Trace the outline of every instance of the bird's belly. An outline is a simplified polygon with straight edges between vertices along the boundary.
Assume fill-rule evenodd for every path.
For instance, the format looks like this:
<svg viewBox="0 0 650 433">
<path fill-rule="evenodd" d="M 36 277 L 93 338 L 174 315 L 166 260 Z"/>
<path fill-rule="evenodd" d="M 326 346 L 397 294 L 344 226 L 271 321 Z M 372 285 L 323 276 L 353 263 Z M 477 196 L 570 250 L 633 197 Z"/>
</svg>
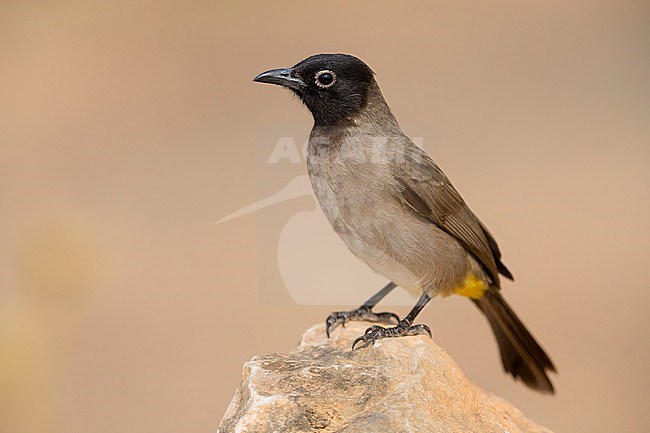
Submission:
<svg viewBox="0 0 650 433">
<path fill-rule="evenodd" d="M 468 262 L 466 253 L 458 243 L 430 222 L 416 215 L 399 201 L 387 200 L 385 194 L 378 196 L 367 190 L 363 200 L 350 199 L 348 194 L 344 200 L 340 197 L 328 202 L 323 208 L 331 224 L 353 254 L 362 260 L 374 271 L 383 275 L 412 294 L 418 295 L 425 291 L 431 294 L 438 293 L 446 294 L 466 275 Z"/>
<path fill-rule="evenodd" d="M 372 269 L 376 272 L 384 276 L 399 286 L 405 289 L 414 296 L 420 295 L 425 289 L 421 280 L 417 275 L 406 266 L 396 260 L 385 252 L 378 249 L 373 245 L 365 242 L 361 239 L 348 233 L 338 233 L 353 254 L 364 262 Z M 430 292 L 434 287 L 426 287 Z"/>
</svg>

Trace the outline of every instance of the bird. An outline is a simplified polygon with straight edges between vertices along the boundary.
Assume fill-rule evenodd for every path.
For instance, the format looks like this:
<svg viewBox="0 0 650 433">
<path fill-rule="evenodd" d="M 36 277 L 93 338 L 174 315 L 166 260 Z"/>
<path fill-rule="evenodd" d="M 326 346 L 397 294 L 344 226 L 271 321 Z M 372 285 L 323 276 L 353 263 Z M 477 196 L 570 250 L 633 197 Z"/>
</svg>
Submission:
<svg viewBox="0 0 650 433">
<path fill-rule="evenodd" d="M 502 296 L 500 276 L 513 280 L 513 275 L 501 260 L 502 255 L 495 238 L 469 207 L 439 166 L 402 131 L 382 93 L 371 68 L 357 57 L 347 54 L 314 54 L 291 67 L 265 71 L 255 77 L 255 82 L 277 85 L 290 90 L 309 110 L 314 120 L 307 148 L 307 169 L 312 187 L 322 210 L 335 231 L 353 254 L 391 282 L 355 310 L 334 312 L 325 319 L 328 338 L 334 327 L 354 320 L 382 323 L 373 325 L 354 341 L 352 350 L 374 345 L 378 340 L 432 333 L 427 324 L 415 324 L 416 317 L 433 297 L 459 295 L 469 298 L 486 317 L 497 341 L 504 370 L 530 388 L 542 393 L 553 394 L 555 390 L 548 374 L 556 371 L 553 362 Z M 418 298 L 411 311 L 402 319 L 392 312 L 376 312 L 372 309 L 398 285 Z"/>
</svg>

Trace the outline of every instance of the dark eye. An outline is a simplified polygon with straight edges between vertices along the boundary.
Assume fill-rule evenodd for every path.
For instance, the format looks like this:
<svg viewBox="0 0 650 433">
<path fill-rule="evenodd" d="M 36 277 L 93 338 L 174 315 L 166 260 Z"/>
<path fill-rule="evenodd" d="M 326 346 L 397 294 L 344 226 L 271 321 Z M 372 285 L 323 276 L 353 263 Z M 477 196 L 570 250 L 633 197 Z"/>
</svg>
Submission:
<svg viewBox="0 0 650 433">
<path fill-rule="evenodd" d="M 323 70 L 316 73 L 315 77 L 315 81 L 317 86 L 323 88 L 329 88 L 334 84 L 336 80 L 336 76 L 334 72 L 329 70 Z"/>
</svg>

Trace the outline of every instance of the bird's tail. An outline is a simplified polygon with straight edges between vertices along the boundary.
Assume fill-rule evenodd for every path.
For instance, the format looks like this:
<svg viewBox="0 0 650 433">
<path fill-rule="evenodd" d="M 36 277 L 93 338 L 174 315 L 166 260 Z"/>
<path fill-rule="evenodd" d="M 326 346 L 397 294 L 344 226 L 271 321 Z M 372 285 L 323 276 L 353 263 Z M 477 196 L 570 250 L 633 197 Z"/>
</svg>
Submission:
<svg viewBox="0 0 650 433">
<path fill-rule="evenodd" d="M 520 379 L 529 387 L 540 392 L 554 394 L 554 388 L 545 371 L 556 371 L 551 360 L 500 294 L 497 290 L 488 290 L 483 297 L 474 301 L 478 307 L 486 316 L 492 328 L 498 343 L 504 369 L 516 379 Z"/>
</svg>

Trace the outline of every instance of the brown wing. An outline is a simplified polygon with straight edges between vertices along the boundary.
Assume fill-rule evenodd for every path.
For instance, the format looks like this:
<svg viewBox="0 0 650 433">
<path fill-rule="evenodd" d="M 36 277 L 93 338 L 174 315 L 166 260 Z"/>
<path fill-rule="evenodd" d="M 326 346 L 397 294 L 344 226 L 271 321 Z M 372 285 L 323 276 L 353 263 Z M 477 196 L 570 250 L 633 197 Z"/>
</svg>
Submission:
<svg viewBox="0 0 650 433">
<path fill-rule="evenodd" d="M 394 175 L 401 187 L 404 200 L 413 210 L 441 228 L 460 242 L 463 247 L 476 257 L 485 268 L 495 284 L 499 285 L 498 272 L 509 278 L 513 277 L 500 260 L 501 254 L 494 239 L 467 206 L 462 198 L 445 175 L 426 153 L 410 142 L 406 147 L 403 160 L 394 161 Z"/>
</svg>

